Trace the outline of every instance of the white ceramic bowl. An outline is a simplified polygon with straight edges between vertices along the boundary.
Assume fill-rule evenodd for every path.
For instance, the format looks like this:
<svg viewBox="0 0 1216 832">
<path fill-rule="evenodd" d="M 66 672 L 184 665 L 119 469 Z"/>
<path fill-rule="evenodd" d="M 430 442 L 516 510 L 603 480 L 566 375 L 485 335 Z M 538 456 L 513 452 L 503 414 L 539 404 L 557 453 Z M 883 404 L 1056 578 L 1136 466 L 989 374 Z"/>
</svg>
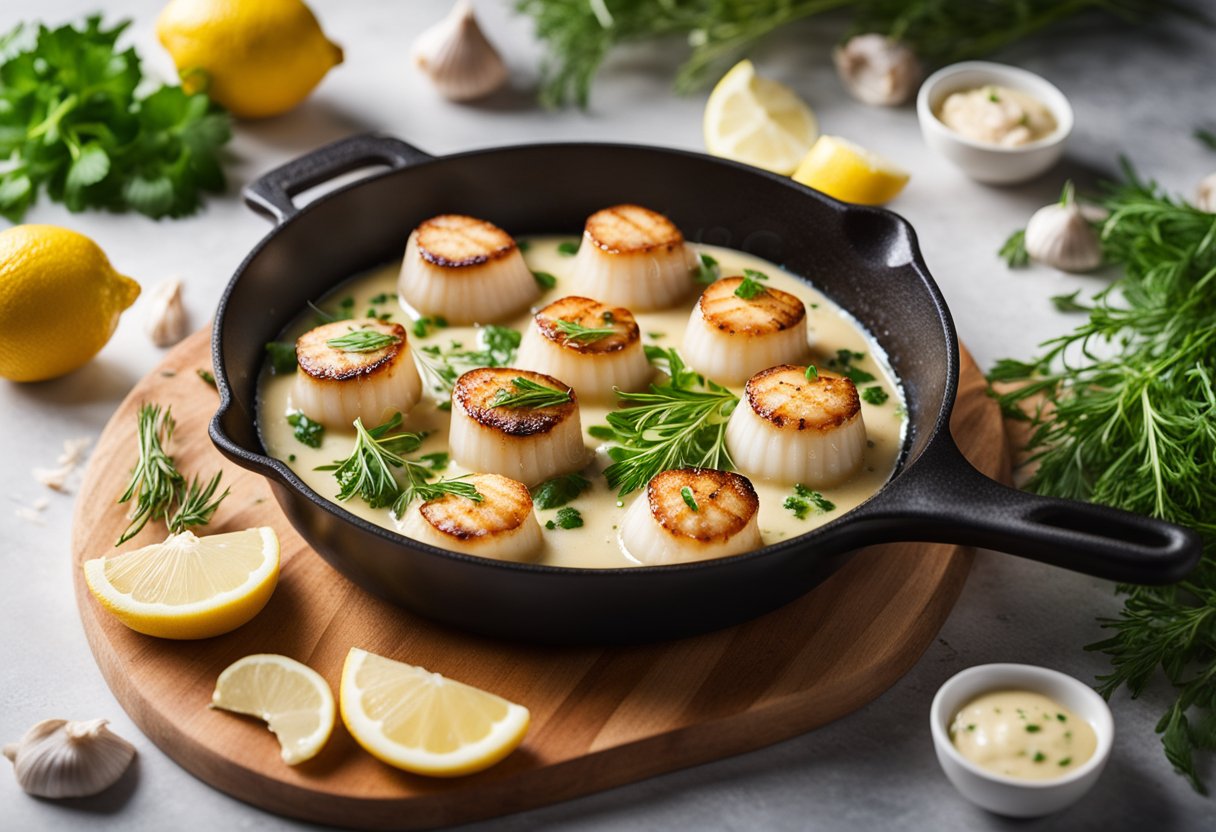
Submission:
<svg viewBox="0 0 1216 832">
<path fill-rule="evenodd" d="M 991 184 L 1012 184 L 1033 178 L 1053 166 L 1062 155 L 1065 143 L 1073 128 L 1074 116 L 1068 100 L 1058 88 L 1040 76 L 1020 68 L 991 62 L 969 61 L 947 66 L 930 75 L 921 86 L 917 98 L 918 120 L 926 143 L 935 151 L 950 160 L 972 179 Z M 1021 91 L 1041 101 L 1052 113 L 1057 123 L 1055 131 L 1039 140 L 1019 147 L 1004 147 L 973 140 L 961 135 L 945 125 L 936 114 L 945 98 L 955 92 L 964 91 L 988 85 L 998 85 Z"/>
<path fill-rule="evenodd" d="M 947 777 L 963 796 L 983 808 L 998 814 L 1014 817 L 1037 817 L 1060 811 L 1081 798 L 1097 781 L 1110 755 L 1114 732 L 1112 715 L 1104 699 L 1091 688 L 1075 678 L 1050 669 L 1025 664 L 989 664 L 972 667 L 957 674 L 940 687 L 931 705 L 930 728 L 938 760 Z M 954 746 L 947 730 L 959 710 L 978 695 L 998 690 L 1027 690 L 1047 696 L 1087 721 L 1094 729 L 1097 741 L 1094 755 L 1075 770 L 1057 779 L 1033 781 L 1014 778 L 988 771 L 965 759 Z"/>
</svg>

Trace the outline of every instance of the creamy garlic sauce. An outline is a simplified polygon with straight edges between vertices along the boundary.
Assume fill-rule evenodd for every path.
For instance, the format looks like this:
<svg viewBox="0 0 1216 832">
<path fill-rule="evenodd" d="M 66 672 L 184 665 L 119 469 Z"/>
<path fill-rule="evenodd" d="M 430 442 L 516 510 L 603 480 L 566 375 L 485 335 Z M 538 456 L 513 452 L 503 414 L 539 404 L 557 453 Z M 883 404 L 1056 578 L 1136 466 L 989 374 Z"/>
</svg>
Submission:
<svg viewBox="0 0 1216 832">
<path fill-rule="evenodd" d="M 980 142 L 1005 147 L 1018 147 L 1040 140 L 1056 130 L 1057 122 L 1052 112 L 1039 100 L 1023 92 L 1005 87 L 988 85 L 974 89 L 953 93 L 944 100 L 937 115 L 945 125 L 964 137 Z"/>
<path fill-rule="evenodd" d="M 1096 735 L 1091 725 L 1051 699 L 1041 694 L 1027 691 L 999 691 L 985 694 L 971 701 L 959 711 L 949 730 L 954 745 L 965 758 L 989 771 L 1011 777 L 1030 780 L 1057 779 L 1074 771 L 1094 755 L 1097 743 Z"/>
<path fill-rule="evenodd" d="M 889 480 L 901 455 L 906 423 L 903 392 L 882 351 L 855 320 L 819 292 L 765 260 L 734 250 L 709 246 L 691 246 L 718 259 L 723 277 L 742 274 L 744 267 L 768 273 L 771 286 L 799 297 L 806 305 L 813 362 L 825 368 L 840 348 L 866 355 L 854 364 L 877 378 L 858 387 L 881 386 L 890 397 L 881 406 L 862 401 L 862 413 L 869 441 L 861 468 L 848 482 L 821 492 L 837 507 L 832 512 L 812 513 L 802 521 L 781 505 L 792 493 L 792 485 L 752 480 L 760 500 L 759 523 L 765 545 L 798 536 L 838 517 L 866 500 Z M 625 496 L 622 506 L 600 473 L 609 465 L 604 443 L 586 434 L 589 427 L 605 424 L 606 407 L 580 401 L 581 422 L 588 447 L 596 450 L 594 461 L 584 473 L 594 484 L 571 504 L 580 511 L 584 521 L 582 528 L 544 530 L 545 544 L 535 562 L 564 567 L 605 568 L 638 566 L 619 545 L 618 530 L 627 506 L 644 491 Z M 286 462 L 314 491 L 335 502 L 338 488 L 332 472 L 315 471 L 315 467 L 348 457 L 353 447 L 353 433 L 326 428 L 320 448 L 307 447 L 296 439 L 285 417 L 292 412 L 293 375 L 272 376 L 267 365 L 262 372 L 258 405 L 259 431 L 268 454 Z M 340 299 L 353 297 L 356 318 L 371 310 L 393 313 L 393 320 L 406 325 L 411 348 L 435 344 L 445 349 L 455 340 L 472 349 L 477 343 L 476 327 L 437 328 L 421 339 L 412 334 L 408 315 L 397 303 L 398 262 L 353 278 L 316 303 L 322 309 L 336 308 Z M 578 241 L 570 237 L 527 237 L 524 256 L 531 269 L 555 275 L 558 284 L 534 303 L 536 309 L 569 294 L 569 275 L 575 258 L 559 253 L 558 244 Z M 670 310 L 635 314 L 645 344 L 679 348 L 697 292 L 691 292 L 686 302 Z M 429 392 L 405 418 L 402 430 L 429 432 L 417 455 L 447 450 L 448 412 L 437 408 L 438 403 Z M 389 509 L 371 509 L 356 496 L 340 504 L 350 512 L 389 529 L 400 530 Z M 280 338 L 292 341 L 317 324 L 315 314 L 306 308 Z M 529 313 L 500 323 L 524 332 L 532 321 Z M 441 476 L 451 477 L 470 472 L 453 462 Z M 558 510 L 536 511 L 541 526 L 556 516 Z M 390 303 L 372 306 L 370 301 L 383 293 L 391 297 Z"/>
</svg>

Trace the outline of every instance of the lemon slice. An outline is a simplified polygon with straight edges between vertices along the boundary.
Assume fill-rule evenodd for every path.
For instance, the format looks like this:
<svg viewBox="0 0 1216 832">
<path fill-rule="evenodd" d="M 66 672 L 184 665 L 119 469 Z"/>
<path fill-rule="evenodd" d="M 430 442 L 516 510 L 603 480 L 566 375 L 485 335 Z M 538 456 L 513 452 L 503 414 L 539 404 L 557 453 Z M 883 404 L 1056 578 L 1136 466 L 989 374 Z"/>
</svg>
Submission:
<svg viewBox="0 0 1216 832">
<path fill-rule="evenodd" d="M 265 606 L 276 585 L 279 571 L 279 542 L 272 528 L 262 527 L 243 531 L 199 537 L 188 531 L 169 537 L 163 542 L 126 553 L 89 560 L 82 565 L 89 590 L 109 613 L 137 632 L 169 639 L 202 639 L 230 632 L 250 620 Z"/>
<path fill-rule="evenodd" d="M 503 759 L 520 744 L 530 722 L 529 710 L 493 694 L 425 670 L 352 647 L 347 656 L 342 675 L 339 699 L 342 718 L 352 736 L 362 747 L 383 762 L 406 771 L 438 777 L 458 776 L 480 771 Z"/>
<path fill-rule="evenodd" d="M 295 765 L 314 757 L 328 741 L 335 723 L 335 704 L 331 689 L 323 677 L 307 666 L 286 656 L 274 654 L 255 654 L 239 659 L 220 673 L 213 693 L 211 707 L 260 718 L 265 721 L 280 743 L 282 760 L 289 765 Z"/>
<path fill-rule="evenodd" d="M 794 180 L 842 201 L 868 205 L 883 205 L 899 194 L 910 178 L 909 174 L 871 151 L 837 136 L 825 135 L 820 137 L 803 160 L 793 176 Z"/>
<path fill-rule="evenodd" d="M 811 109 L 789 88 L 775 81 L 758 76 L 750 60 L 742 60 L 722 77 L 712 91 L 706 105 L 703 124 L 705 143 L 709 153 L 787 175 L 793 172 L 818 136 L 817 121 Z"/>
</svg>

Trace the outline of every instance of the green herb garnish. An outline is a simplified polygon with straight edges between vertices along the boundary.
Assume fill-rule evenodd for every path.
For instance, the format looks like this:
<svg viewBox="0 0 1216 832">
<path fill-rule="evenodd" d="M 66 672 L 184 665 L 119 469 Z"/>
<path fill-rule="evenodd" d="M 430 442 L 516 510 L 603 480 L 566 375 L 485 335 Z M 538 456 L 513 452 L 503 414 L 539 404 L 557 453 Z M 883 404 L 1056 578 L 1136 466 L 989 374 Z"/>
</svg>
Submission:
<svg viewBox="0 0 1216 832">
<path fill-rule="evenodd" d="M 573 321 L 559 319 L 555 322 L 557 327 L 569 340 L 584 343 L 592 343 L 616 334 L 617 330 L 613 326 L 599 327 L 588 327 Z"/>
<path fill-rule="evenodd" d="M 1058 765 L 1061 767 L 1065 767 L 1069 766 L 1072 762 L 1071 757 L 1066 757 L 1059 760 Z"/>
<path fill-rule="evenodd" d="M 417 458 L 421 462 L 426 462 L 433 471 L 440 472 L 446 470 L 450 463 L 450 454 L 446 452 L 435 452 L 421 455 Z"/>
<path fill-rule="evenodd" d="M 563 241 L 557 245 L 557 252 L 563 256 L 573 256 L 577 254 L 579 247 L 579 243 L 572 241 Z"/>
<path fill-rule="evenodd" d="M 571 507 L 564 507 L 559 509 L 555 519 L 550 520 L 545 523 L 545 528 L 549 530 L 560 529 L 567 530 L 581 527 L 585 524 L 580 512 L 576 509 Z"/>
<path fill-rule="evenodd" d="M 769 280 L 767 275 L 761 272 L 751 269 L 744 269 L 744 278 L 734 291 L 734 295 L 746 300 L 750 300 L 767 291 L 760 282 Z"/>
<path fill-rule="evenodd" d="M 1011 268 L 1022 268 L 1028 266 L 1030 262 L 1030 258 L 1025 246 L 1025 231 L 1020 229 L 1011 234 L 999 250 L 998 255 Z"/>
<path fill-rule="evenodd" d="M 542 289 L 548 290 L 554 288 L 557 283 L 557 278 L 550 273 L 542 271 L 533 271 L 532 273 L 535 280 Z"/>
<path fill-rule="evenodd" d="M 875 405 L 882 405 L 889 399 L 889 395 L 881 386 L 872 386 L 866 388 L 861 391 L 860 396 L 865 402 Z"/>
<path fill-rule="evenodd" d="M 1047 758 L 1045 754 L 1040 751 L 1036 751 L 1032 759 L 1036 763 L 1040 763 L 1044 762 Z"/>
<path fill-rule="evenodd" d="M 857 385 L 869 382 L 875 381 L 876 377 L 871 373 L 854 366 L 853 362 L 865 359 L 865 354 L 845 349 L 838 349 L 835 357 L 828 361 L 828 367 L 851 380 Z"/>
<path fill-rule="evenodd" d="M 437 316 L 424 316 L 415 320 L 412 325 L 412 331 L 415 336 L 419 338 L 423 338 L 427 337 L 432 329 L 440 329 L 447 328 L 449 325 L 445 317 L 436 315 Z"/>
<path fill-rule="evenodd" d="M 297 358 L 295 342 L 286 342 L 275 341 L 264 344 L 269 360 L 272 373 L 276 375 L 287 374 L 294 372 L 297 366 Z"/>
<path fill-rule="evenodd" d="M 302 412 L 297 411 L 286 415 L 287 422 L 293 429 L 293 434 L 298 441 L 307 446 L 315 448 L 320 447 L 324 433 L 324 426 L 320 423 L 313 421 Z"/>
<path fill-rule="evenodd" d="M 197 477 L 193 478 L 188 487 L 178 487 L 178 507 L 168 518 L 166 523 L 169 534 L 177 534 L 189 527 L 208 525 L 222 501 L 230 494 L 228 488 L 216 498 L 215 494 L 222 477 L 222 472 L 217 472 L 206 486 L 201 485 Z"/>
<path fill-rule="evenodd" d="M 385 348 L 391 345 L 399 343 L 401 339 L 397 336 L 370 329 L 360 329 L 327 340 L 326 345 L 333 349 L 345 352 L 358 353 L 374 352 Z"/>
<path fill-rule="evenodd" d="M 835 504 L 830 501 L 819 492 L 808 488 L 801 484 L 795 484 L 794 489 L 794 494 L 784 500 L 782 507 L 793 512 L 796 518 L 800 520 L 805 520 L 813 508 L 817 514 L 829 512 L 836 508 Z"/>
<path fill-rule="evenodd" d="M 615 437 L 615 433 L 611 427 L 604 425 L 593 425 L 587 428 L 587 433 L 593 438 L 606 441 L 611 440 Z"/>
<path fill-rule="evenodd" d="M 1050 299 L 1053 305 L 1058 311 L 1067 313 L 1078 312 L 1088 312 L 1092 308 L 1076 300 L 1081 290 L 1077 290 L 1070 294 L 1053 296 Z"/>
<path fill-rule="evenodd" d="M 689 486 L 683 486 L 680 491 L 681 496 L 686 505 L 695 513 L 699 512 L 699 508 L 692 490 Z"/>
<path fill-rule="evenodd" d="M 491 407 L 500 407 L 512 409 L 539 409 L 561 405 L 573 401 L 570 389 L 559 390 L 523 377 L 515 377 L 510 381 L 514 390 L 499 389 L 489 403 Z"/>
<path fill-rule="evenodd" d="M 531 492 L 536 507 L 543 510 L 561 507 L 572 501 L 591 486 L 590 480 L 578 473 L 574 473 L 548 480 L 533 488 Z"/>
<path fill-rule="evenodd" d="M 495 325 L 488 325 L 480 328 L 478 338 L 480 348 L 472 350 L 466 349 L 458 342 L 453 341 L 446 351 L 437 345 L 422 346 L 413 353 L 429 386 L 434 392 L 450 395 L 456 380 L 464 371 L 477 367 L 492 367 L 507 366 L 513 361 L 521 340 L 521 335 L 517 330 Z M 450 400 L 438 405 L 450 407 Z"/>
<path fill-rule="evenodd" d="M 647 358 L 671 377 L 665 384 L 652 384 L 647 392 L 617 394 L 624 408 L 609 412 L 606 417 L 617 445 L 607 451 L 613 462 L 604 472 L 610 486 L 619 489 L 620 497 L 645 486 L 654 476 L 665 470 L 690 466 L 726 470 L 734 468 L 725 444 L 726 423 L 739 400 L 730 390 L 689 369 L 675 350 L 646 346 Z"/>
<path fill-rule="evenodd" d="M 1034 724 L 1027 724 L 1025 727 L 1025 731 L 1029 733 L 1036 733 L 1041 730 L 1041 726 Z"/>
<path fill-rule="evenodd" d="M 817 367 L 813 364 L 809 364 L 805 372 L 805 376 L 808 381 L 818 378 L 818 371 Z"/>
<path fill-rule="evenodd" d="M 720 267 L 718 261 L 711 256 L 705 253 L 698 253 L 697 258 L 697 262 L 694 268 L 694 277 L 697 283 L 704 285 L 709 285 L 715 282 L 720 276 Z"/>
<path fill-rule="evenodd" d="M 382 293 L 372 297 L 368 302 L 373 305 L 381 305 L 387 303 L 393 296 L 387 293 Z"/>
<path fill-rule="evenodd" d="M 210 371 L 201 368 L 196 370 L 197 376 L 205 383 L 214 388 L 218 387 L 215 377 Z"/>
<path fill-rule="evenodd" d="M 1211 130 L 1203 128 L 1197 128 L 1194 132 L 1194 137 L 1208 148 L 1212 150 L 1216 150 L 1216 133 Z"/>
<path fill-rule="evenodd" d="M 1067 716 L 1062 713 L 1056 713 L 1056 717 L 1059 722 L 1067 722 Z"/>
</svg>

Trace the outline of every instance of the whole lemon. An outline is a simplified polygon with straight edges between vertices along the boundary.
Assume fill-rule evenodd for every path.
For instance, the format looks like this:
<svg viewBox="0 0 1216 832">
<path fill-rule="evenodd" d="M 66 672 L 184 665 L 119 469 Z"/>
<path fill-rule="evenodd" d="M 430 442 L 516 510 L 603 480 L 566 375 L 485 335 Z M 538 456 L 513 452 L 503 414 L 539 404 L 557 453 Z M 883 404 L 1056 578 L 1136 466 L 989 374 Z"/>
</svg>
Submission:
<svg viewBox="0 0 1216 832">
<path fill-rule="evenodd" d="M 258 118 L 280 115 L 302 102 L 330 69 L 343 61 L 342 49 L 328 40 L 311 10 L 300 0 L 172 0 L 162 11 L 157 22 L 157 37 L 172 56 L 187 93 L 202 90 L 237 117 Z"/>
<path fill-rule="evenodd" d="M 140 295 L 140 286 L 133 280 L 116 272 L 100 247 L 88 237 L 64 228 L 46 225 L 19 225 L 0 232 L 0 376 L 14 381 L 37 381 L 58 377 L 87 363 L 110 340 L 121 314 Z"/>
</svg>

